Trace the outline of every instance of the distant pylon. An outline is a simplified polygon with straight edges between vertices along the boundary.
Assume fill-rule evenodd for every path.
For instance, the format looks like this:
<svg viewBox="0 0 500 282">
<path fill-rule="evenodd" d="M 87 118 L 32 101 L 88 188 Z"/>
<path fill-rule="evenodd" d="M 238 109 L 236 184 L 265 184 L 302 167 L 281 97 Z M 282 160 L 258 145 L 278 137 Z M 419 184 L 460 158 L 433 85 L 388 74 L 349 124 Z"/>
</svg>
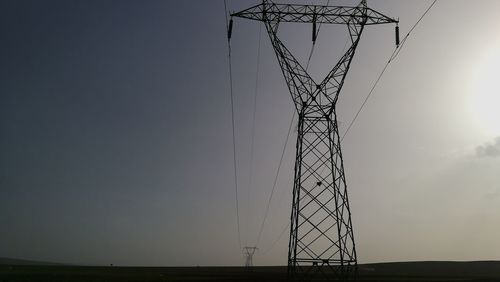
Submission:
<svg viewBox="0 0 500 282">
<path fill-rule="evenodd" d="M 243 249 L 245 257 L 245 265 L 246 267 L 250 267 L 253 266 L 253 256 L 255 252 L 258 248 L 256 247 L 251 247 L 245 246 Z"/>
</svg>

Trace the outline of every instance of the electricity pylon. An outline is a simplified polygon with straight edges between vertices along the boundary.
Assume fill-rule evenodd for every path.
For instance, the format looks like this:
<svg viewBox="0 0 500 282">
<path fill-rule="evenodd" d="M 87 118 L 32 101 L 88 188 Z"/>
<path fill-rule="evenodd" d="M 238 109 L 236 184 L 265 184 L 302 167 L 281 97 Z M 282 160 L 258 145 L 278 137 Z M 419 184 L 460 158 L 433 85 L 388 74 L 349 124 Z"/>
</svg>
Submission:
<svg viewBox="0 0 500 282">
<path fill-rule="evenodd" d="M 298 114 L 298 130 L 296 146 L 296 155 L 288 257 L 288 272 L 294 280 L 336 279 L 345 281 L 356 279 L 357 269 L 357 259 L 342 156 L 336 112 L 336 104 L 356 49 L 365 26 L 399 22 L 367 7 L 366 1 L 362 0 L 359 5 L 351 7 L 345 6 L 335 6 L 278 4 L 267 1 L 236 13 L 230 16 L 259 21 L 264 23 Z M 350 38 L 350 46 L 322 82 L 316 83 L 278 37 L 279 24 L 288 22 L 313 24 L 312 40 L 316 41 L 316 24 L 333 24 L 346 25 Z M 232 19 L 227 36 L 231 37 Z"/>
<path fill-rule="evenodd" d="M 256 247 L 251 247 L 245 246 L 243 249 L 245 257 L 245 266 L 248 267 L 252 267 L 253 265 L 253 256 L 255 252 L 258 248 Z"/>
</svg>

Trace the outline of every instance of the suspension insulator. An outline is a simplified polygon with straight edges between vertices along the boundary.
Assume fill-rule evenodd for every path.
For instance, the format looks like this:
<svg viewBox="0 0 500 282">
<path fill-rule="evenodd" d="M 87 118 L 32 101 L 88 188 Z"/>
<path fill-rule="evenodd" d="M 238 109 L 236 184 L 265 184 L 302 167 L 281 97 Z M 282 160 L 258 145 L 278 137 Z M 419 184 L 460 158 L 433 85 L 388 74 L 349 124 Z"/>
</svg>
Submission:
<svg viewBox="0 0 500 282">
<path fill-rule="evenodd" d="M 231 18 L 229 22 L 229 24 L 227 34 L 228 40 L 231 39 L 232 31 L 233 23 L 233 19 Z"/>
<path fill-rule="evenodd" d="M 262 6 L 262 21 L 266 21 L 267 19 L 267 12 L 266 1 L 263 1 L 262 4 L 263 8 Z"/>
<path fill-rule="evenodd" d="M 313 43 L 315 43 L 317 35 L 316 30 L 316 21 L 313 22 L 312 35 L 312 39 Z"/>
<path fill-rule="evenodd" d="M 395 30 L 395 34 L 396 46 L 399 46 L 400 44 L 400 40 L 399 27 L 400 26 L 396 25 Z"/>
<path fill-rule="evenodd" d="M 312 35 L 312 40 L 314 44 L 316 41 L 317 36 L 316 27 L 316 14 L 313 15 L 313 20 Z"/>
</svg>

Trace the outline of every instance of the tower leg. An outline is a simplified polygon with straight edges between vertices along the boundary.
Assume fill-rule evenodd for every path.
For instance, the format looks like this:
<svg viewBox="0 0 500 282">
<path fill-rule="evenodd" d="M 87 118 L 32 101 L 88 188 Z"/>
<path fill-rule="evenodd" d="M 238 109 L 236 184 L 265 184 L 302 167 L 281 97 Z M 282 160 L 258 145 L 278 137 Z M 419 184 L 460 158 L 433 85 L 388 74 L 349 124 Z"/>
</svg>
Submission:
<svg viewBox="0 0 500 282">
<path fill-rule="evenodd" d="M 291 227 L 288 257 L 288 273 L 295 280 L 327 280 L 352 281 L 356 279 L 357 262 L 350 211 L 337 123 L 334 111 L 331 116 L 309 116 L 302 113 L 299 115 L 298 136 L 297 134 L 295 173 L 291 219 Z"/>
</svg>

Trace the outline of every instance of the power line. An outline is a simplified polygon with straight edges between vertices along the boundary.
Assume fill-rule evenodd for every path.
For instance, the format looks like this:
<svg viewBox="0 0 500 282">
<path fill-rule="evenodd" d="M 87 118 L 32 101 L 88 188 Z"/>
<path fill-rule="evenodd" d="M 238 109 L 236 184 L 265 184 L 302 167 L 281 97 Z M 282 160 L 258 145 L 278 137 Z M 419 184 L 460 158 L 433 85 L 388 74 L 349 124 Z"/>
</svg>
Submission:
<svg viewBox="0 0 500 282">
<path fill-rule="evenodd" d="M 279 242 L 282 237 L 287 229 L 289 228 L 290 224 L 290 222 L 287 223 L 287 224 L 282 230 L 277 238 L 270 246 L 270 247 L 263 252 L 262 251 L 262 255 L 264 255 L 266 254 L 273 249 L 275 245 Z"/>
<path fill-rule="evenodd" d="M 250 159 L 250 163 L 249 180 L 247 190 L 248 202 L 249 207 L 250 205 L 250 192 L 252 185 L 253 173 L 254 151 L 255 136 L 256 114 L 257 100 L 258 92 L 259 78 L 260 60 L 261 46 L 262 30 L 262 26 L 260 23 L 259 27 L 258 42 L 257 59 L 256 74 L 255 85 L 253 105 L 253 112 L 252 127 L 251 136 L 252 136 L 251 140 Z M 247 210 L 247 221 L 246 219 L 247 230 L 248 230 L 250 207 L 248 212 Z"/>
<path fill-rule="evenodd" d="M 241 242 L 240 224 L 239 215 L 239 211 L 238 188 L 237 170 L 236 141 L 235 126 L 234 109 L 233 86 L 232 73 L 231 50 L 230 39 L 228 35 L 228 56 L 229 68 L 230 90 L 231 111 L 232 125 L 232 130 L 233 152 L 234 179 L 235 185 L 235 190 L 236 210 L 237 228 L 239 249 L 241 250 L 242 247 Z M 226 30 L 229 36 L 230 29 L 228 18 L 228 13 L 226 0 L 224 0 L 224 4 L 226 21 Z"/>
<path fill-rule="evenodd" d="M 390 64 L 399 54 L 406 42 L 411 33 L 422 20 L 429 11 L 434 5 L 438 0 L 434 0 L 431 4 L 425 11 L 415 24 L 412 27 L 403 39 L 400 45 L 395 48 L 388 61 L 382 70 L 375 82 L 372 86 L 368 94 L 365 98 L 363 102 L 346 130 L 341 139 L 341 143 L 342 142 L 363 109 L 368 100 L 372 94 L 374 90 L 378 84 L 381 78 Z"/>
<path fill-rule="evenodd" d="M 262 253 L 263 256 L 273 249 L 275 245 L 279 242 L 285 232 L 289 227 L 290 225 L 290 221 L 288 221 L 286 225 L 282 230 L 279 235 L 275 240 L 270 246 L 270 247 L 263 252 Z M 294 174 L 292 174 L 288 181 L 287 186 L 288 186 L 292 185 L 294 178 Z"/>
<path fill-rule="evenodd" d="M 268 214 L 271 201 L 276 187 L 279 174 L 282 164 L 286 148 L 286 146 L 288 143 L 289 138 L 291 131 L 295 114 L 295 108 L 293 114 L 288 130 L 288 131 L 283 148 L 280 159 L 273 185 L 270 196 L 267 203 L 263 220 L 261 224 L 256 244 L 257 247 L 259 244 L 262 233 Z"/>
</svg>

